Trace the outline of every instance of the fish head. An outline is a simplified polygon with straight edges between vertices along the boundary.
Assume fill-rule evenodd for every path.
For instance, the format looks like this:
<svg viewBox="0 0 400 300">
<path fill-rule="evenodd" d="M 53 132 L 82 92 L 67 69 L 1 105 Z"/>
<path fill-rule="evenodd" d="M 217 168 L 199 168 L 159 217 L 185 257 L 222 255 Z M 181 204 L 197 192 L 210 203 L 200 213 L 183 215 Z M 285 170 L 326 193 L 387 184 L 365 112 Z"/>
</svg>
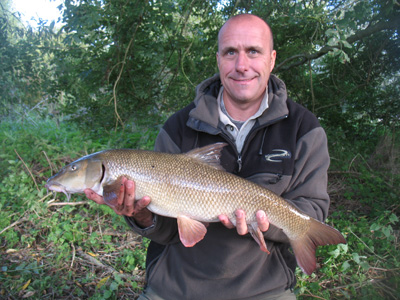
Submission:
<svg viewBox="0 0 400 300">
<path fill-rule="evenodd" d="M 71 193 L 83 193 L 85 189 L 89 188 L 95 191 L 99 190 L 104 173 L 105 170 L 102 161 L 89 156 L 77 160 L 64 167 L 56 174 L 48 179 L 45 186 L 49 190 L 65 193 L 69 201 Z"/>
</svg>

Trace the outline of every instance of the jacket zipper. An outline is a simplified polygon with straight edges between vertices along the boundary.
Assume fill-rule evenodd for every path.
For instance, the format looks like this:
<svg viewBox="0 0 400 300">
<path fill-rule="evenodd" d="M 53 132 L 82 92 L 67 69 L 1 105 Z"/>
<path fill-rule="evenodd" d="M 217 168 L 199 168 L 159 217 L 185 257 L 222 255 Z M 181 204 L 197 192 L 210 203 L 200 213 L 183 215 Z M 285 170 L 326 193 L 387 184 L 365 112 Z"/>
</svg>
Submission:
<svg viewBox="0 0 400 300">
<path fill-rule="evenodd" d="M 237 163 L 238 167 L 237 171 L 238 173 L 241 171 L 242 167 L 242 153 L 243 153 L 245 149 L 243 148 L 241 153 L 237 152 L 236 144 L 232 142 L 230 138 L 222 131 L 221 130 L 219 134 L 227 141 L 229 145 L 230 144 L 236 153 L 237 155 Z M 259 130 L 269 126 L 281 120 L 286 119 L 289 115 L 285 115 L 266 123 L 261 126 L 256 128 L 256 129 L 250 131 L 245 140 L 244 145 L 247 149 L 247 143 L 253 133 Z"/>
<path fill-rule="evenodd" d="M 228 135 L 227 135 L 222 131 L 220 131 L 219 135 L 232 147 L 235 152 L 237 156 L 238 171 L 239 173 L 242 167 L 242 158 L 241 153 L 238 153 L 236 146 L 236 144 L 230 139 Z"/>
<path fill-rule="evenodd" d="M 240 172 L 242 167 L 242 158 L 241 154 L 242 153 L 238 154 L 238 160 L 237 158 L 238 168 L 238 172 Z"/>
</svg>

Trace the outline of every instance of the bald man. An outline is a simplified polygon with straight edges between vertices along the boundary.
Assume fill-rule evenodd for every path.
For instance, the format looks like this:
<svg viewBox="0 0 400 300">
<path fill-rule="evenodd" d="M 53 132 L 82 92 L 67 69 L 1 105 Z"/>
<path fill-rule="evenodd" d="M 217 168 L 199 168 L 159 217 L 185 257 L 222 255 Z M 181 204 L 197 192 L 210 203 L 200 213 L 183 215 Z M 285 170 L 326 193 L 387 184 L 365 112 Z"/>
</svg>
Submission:
<svg viewBox="0 0 400 300">
<path fill-rule="evenodd" d="M 170 153 L 183 153 L 195 148 L 221 142 L 229 144 L 222 151 L 221 164 L 226 170 L 270 189 L 307 214 L 321 221 L 325 220 L 329 206 L 329 197 L 327 193 L 327 171 L 329 163 L 326 135 L 314 115 L 287 97 L 285 84 L 271 73 L 274 67 L 276 57 L 271 29 L 265 21 L 255 15 L 243 14 L 231 18 L 222 27 L 218 36 L 218 51 L 216 55 L 219 73 L 199 84 L 194 101 L 168 119 L 156 139 L 155 150 Z M 262 252 L 249 233 L 246 221 L 246 212 L 240 209 L 235 212 L 236 220 L 231 220 L 225 215 L 219 215 L 220 222 L 209 224 L 204 239 L 192 247 L 186 247 L 180 242 L 176 220 L 154 214 L 145 207 L 152 201 L 148 196 L 135 201 L 134 181 L 124 180 L 117 206 L 113 208 L 117 214 L 124 215 L 127 222 L 135 231 L 151 240 L 147 253 L 146 270 L 146 287 L 139 299 L 161 299 L 172 300 L 181 299 L 200 300 L 243 299 L 295 299 L 293 288 L 296 283 L 295 275 L 296 261 L 290 249 L 288 237 L 278 228 L 269 223 L 266 213 L 261 210 L 255 214 L 269 253 Z M 86 196 L 100 204 L 104 204 L 102 197 L 87 189 Z"/>
</svg>

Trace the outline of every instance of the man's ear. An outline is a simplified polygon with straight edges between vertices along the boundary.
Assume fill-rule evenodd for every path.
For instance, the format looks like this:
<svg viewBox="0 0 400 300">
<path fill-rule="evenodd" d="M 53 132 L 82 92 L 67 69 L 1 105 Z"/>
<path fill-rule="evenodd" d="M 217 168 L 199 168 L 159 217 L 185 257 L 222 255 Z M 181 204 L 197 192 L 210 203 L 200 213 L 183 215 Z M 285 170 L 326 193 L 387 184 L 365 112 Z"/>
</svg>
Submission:
<svg viewBox="0 0 400 300">
<path fill-rule="evenodd" d="M 271 53 L 271 63 L 270 72 L 272 72 L 272 69 L 273 71 L 275 65 L 276 57 L 277 53 L 276 55 L 276 50 L 273 50 Z"/>
</svg>

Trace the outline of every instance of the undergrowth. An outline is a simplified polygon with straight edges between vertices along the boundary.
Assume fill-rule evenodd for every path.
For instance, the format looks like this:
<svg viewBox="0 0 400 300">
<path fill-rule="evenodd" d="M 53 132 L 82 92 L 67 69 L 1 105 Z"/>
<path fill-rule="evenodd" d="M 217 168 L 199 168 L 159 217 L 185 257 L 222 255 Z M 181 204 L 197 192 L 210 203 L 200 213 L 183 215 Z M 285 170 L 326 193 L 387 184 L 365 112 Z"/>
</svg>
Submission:
<svg viewBox="0 0 400 300">
<path fill-rule="evenodd" d="M 49 119 L 40 119 L 33 116 L 31 121 L 20 122 L 3 120 L 0 124 L 0 138 L 2 150 L 0 154 L 0 173 L 1 177 L 0 194 L 0 299 L 136 299 L 144 284 L 145 255 L 148 241 L 133 233 L 121 217 L 105 206 L 100 206 L 79 195 L 74 195 L 72 203 L 67 203 L 64 194 L 48 194 L 44 187 L 45 180 L 66 164 L 83 155 L 104 149 L 125 147 L 148 149 L 152 148 L 158 128 L 140 125 L 117 132 L 91 131 L 83 130 L 72 123 L 57 123 Z M 330 176 L 330 193 L 332 197 L 331 213 L 327 222 L 342 232 L 349 244 L 323 247 L 317 251 L 319 269 L 309 277 L 297 271 L 298 282 L 295 291 L 299 299 L 397 299 L 400 294 L 399 209 L 399 193 L 397 189 L 399 174 L 391 174 L 391 182 L 384 179 L 366 159 L 354 154 L 348 154 L 346 163 L 350 168 L 340 168 L 335 164 Z"/>
<path fill-rule="evenodd" d="M 0 125 L 0 138 L 2 150 L 0 154 L 0 172 L 1 176 L 0 195 L 0 249 L 1 253 L 0 266 L 0 299 L 19 299 L 23 298 L 38 299 L 80 299 L 133 298 L 138 295 L 143 285 L 145 257 L 145 253 L 148 242 L 132 232 L 121 217 L 105 206 L 100 206 L 79 195 L 74 195 L 73 202 L 67 204 L 64 194 L 48 194 L 44 186 L 46 180 L 64 165 L 86 154 L 105 149 L 125 147 L 151 149 L 155 138 L 156 130 L 149 130 L 144 126 L 136 126 L 136 131 L 132 132 L 129 128 L 120 132 L 102 132 L 98 131 L 87 133 L 72 123 L 60 124 L 47 119 L 33 122 L 14 122 L 3 121 Z"/>
</svg>

